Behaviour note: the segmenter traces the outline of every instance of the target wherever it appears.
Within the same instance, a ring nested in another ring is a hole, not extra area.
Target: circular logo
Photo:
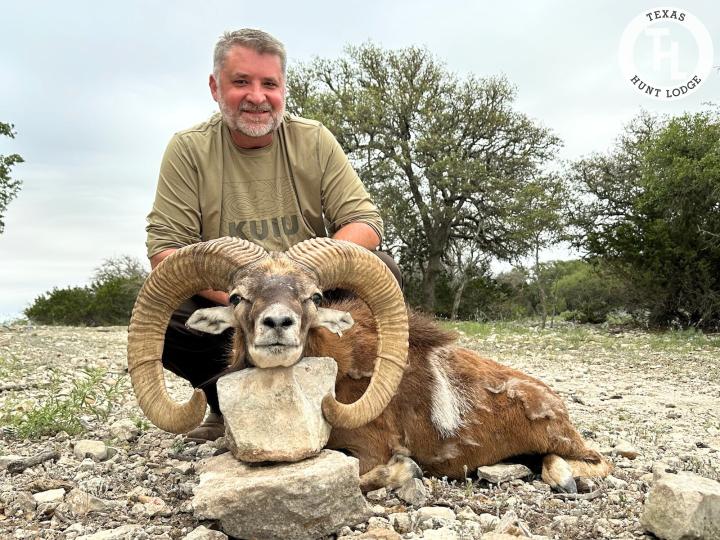
[[[697,90],[710,74],[713,62],[713,44],[709,33],[701,21],[686,10],[669,7],[644,11],[634,18],[626,28],[621,39],[619,49],[619,61],[624,77],[640,93],[654,99],[667,101],[684,98]]]

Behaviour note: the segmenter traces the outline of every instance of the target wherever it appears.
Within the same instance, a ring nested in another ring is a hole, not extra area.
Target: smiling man
[[[258,244],[268,250],[282,251],[299,242],[313,237],[326,236],[353,242],[375,251],[382,239],[383,225],[378,211],[333,135],[318,122],[289,115],[285,111],[286,52],[282,43],[261,30],[243,29],[224,34],[215,46],[213,72],[209,78],[210,91],[220,110],[207,121],[173,135],[162,161],[154,207],[148,216],[147,247],[152,268],[181,246],[225,236],[237,236]],[[229,304],[226,292],[207,290],[189,300],[174,314],[166,334],[163,361],[165,367],[205,390],[211,412],[202,425],[188,434],[190,440],[216,439],[225,432],[218,405],[214,379],[224,368],[230,335],[201,334],[185,327],[186,318],[196,309]],[[399,269],[386,254],[377,252],[400,281]]]

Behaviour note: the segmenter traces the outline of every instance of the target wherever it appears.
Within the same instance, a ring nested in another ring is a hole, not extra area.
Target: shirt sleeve
[[[342,148],[330,131],[322,125],[319,135],[319,153],[320,165],[323,172],[321,183],[321,190],[323,213],[327,220],[332,234],[348,223],[361,222],[370,226],[377,234],[381,241],[383,237],[383,221],[377,208],[370,197],[358,175],[351,165]]]
[[[169,248],[178,248],[201,241],[201,218],[198,185],[198,171],[193,163],[189,152],[177,133],[169,143],[162,160],[154,205],[147,218],[147,252],[149,258]]]

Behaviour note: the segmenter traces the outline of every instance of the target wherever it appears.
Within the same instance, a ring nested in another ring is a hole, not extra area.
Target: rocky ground
[[[652,467],[694,472],[709,479],[720,480],[720,337],[685,332],[664,334],[572,327],[541,331],[528,325],[461,325],[463,345],[545,380],[565,398],[576,425],[592,445],[611,456],[616,468],[612,476],[584,488],[589,492],[574,499],[554,494],[535,476],[492,485],[472,474],[466,482],[449,483],[442,479],[426,479],[415,494],[379,492],[368,494],[373,516],[364,523],[337,531],[340,538],[489,538],[501,531],[518,536],[564,539],[649,538],[640,522],[643,505],[653,481]],[[0,538],[194,538],[225,538],[223,534],[198,527],[215,525],[194,519],[191,501],[198,478],[195,470],[199,460],[224,451],[215,444],[195,445],[148,425],[137,407],[125,371],[126,328],[39,327],[17,324],[0,328],[0,500]],[[184,382],[169,376],[167,382],[177,399],[190,394]],[[36,465],[22,460],[34,457],[46,460]]]

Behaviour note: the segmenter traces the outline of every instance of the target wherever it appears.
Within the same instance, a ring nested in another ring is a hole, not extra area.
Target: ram
[[[305,356],[329,356],[337,361],[336,397],[329,395],[323,399],[323,415],[333,427],[327,447],[346,451],[360,460],[361,488],[394,487],[421,472],[415,462],[428,474],[462,479],[468,470],[525,454],[542,457],[542,478],[557,490],[576,491],[574,477],[607,476],[612,466],[599,454],[588,447],[570,421],[563,400],[543,382],[456,345],[454,336],[424,317],[407,310],[396,282],[383,263],[367,250],[346,242],[318,239],[300,243],[284,253],[266,253],[259,246],[237,239],[226,238],[185,247],[163,261],[152,273],[138,296],[129,331],[128,358],[131,378],[140,406],[148,418],[161,429],[183,434],[201,423],[207,404],[203,392],[198,389],[187,403],[176,403],[166,392],[161,357],[164,332],[171,314],[182,301],[204,288],[229,291],[230,305],[196,311],[187,322],[189,326],[216,334],[232,326],[235,330],[229,368],[290,366]],[[348,288],[357,298],[328,304],[323,301],[323,290]]]

